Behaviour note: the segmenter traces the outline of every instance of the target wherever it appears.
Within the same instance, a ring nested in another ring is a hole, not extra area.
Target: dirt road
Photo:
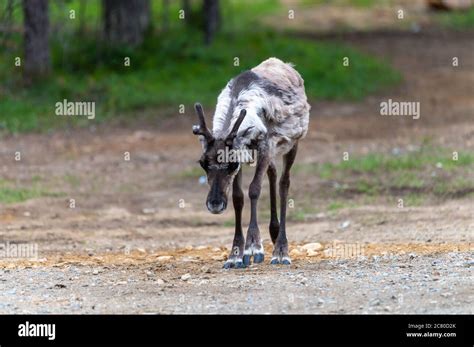
[[[288,231],[293,261],[291,266],[272,266],[268,264],[271,247],[267,230],[267,185],[262,199],[260,224],[267,255],[266,263],[241,270],[222,270],[233,236],[232,209],[219,216],[208,215],[204,206],[206,187],[198,182],[196,170],[200,149],[189,129],[194,119],[190,109],[186,115],[169,118],[158,125],[137,124],[132,128],[102,126],[49,134],[33,134],[2,137],[0,148],[0,177],[18,187],[42,187],[30,190],[38,196],[27,201],[0,205],[0,241],[37,245],[38,259],[0,259],[0,313],[473,313],[473,197],[468,191],[441,198],[429,196],[420,203],[400,208],[394,201],[401,193],[367,199],[359,194],[348,195],[351,204],[332,210],[324,207],[332,202],[331,182],[309,174],[295,172],[291,190],[297,205],[309,197],[310,205],[303,217],[291,212]],[[423,37],[423,47],[417,34],[339,38],[347,43],[389,59],[403,73],[405,80],[400,88],[358,103],[313,102],[311,131],[302,143],[297,163],[339,162],[342,151],[359,154],[420,146],[428,137],[433,145],[472,153],[474,148],[473,98],[474,74],[474,42],[472,35],[447,34]],[[381,99],[420,100],[423,114],[420,121],[381,119],[377,109]],[[454,55],[463,62],[455,71],[449,64]],[[21,151],[21,161],[15,161],[13,154]],[[243,177],[248,187],[250,169]]]

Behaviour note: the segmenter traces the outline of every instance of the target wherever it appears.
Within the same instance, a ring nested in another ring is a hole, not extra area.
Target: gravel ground
[[[142,266],[101,268],[84,266],[70,266],[41,271],[37,269],[1,270],[0,313],[243,313],[421,313],[457,313],[474,314],[472,270],[474,263],[471,252],[451,252],[446,254],[418,256],[414,254],[362,257],[356,260],[325,260],[309,263],[300,262],[289,268],[266,265],[235,271],[222,270],[219,265],[197,267],[193,273],[176,276],[176,269],[171,265],[160,270]],[[21,288],[15,283],[22,283]]]

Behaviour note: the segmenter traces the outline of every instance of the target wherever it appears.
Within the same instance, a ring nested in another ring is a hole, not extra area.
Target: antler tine
[[[201,135],[205,137],[207,141],[209,141],[213,138],[212,135],[206,125],[205,118],[202,106],[199,102],[195,104],[195,109],[198,116],[199,121],[199,125],[194,125],[193,128],[193,133],[197,135]]]
[[[246,110],[244,109],[242,109],[240,113],[238,118],[234,124],[234,125],[231,131],[227,137],[226,140],[230,141],[234,139],[236,136],[238,132],[238,130],[246,115]]]

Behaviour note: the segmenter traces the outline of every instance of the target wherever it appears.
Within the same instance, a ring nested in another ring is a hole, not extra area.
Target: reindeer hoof
[[[252,256],[248,255],[244,255],[243,258],[243,266],[245,267],[249,266],[251,262],[250,261],[250,257]]]
[[[230,259],[226,261],[223,266],[224,269],[237,268],[243,268],[245,267],[242,260],[238,259]]]
[[[254,263],[262,263],[264,260],[264,254],[262,253],[258,253],[254,255]]]
[[[234,265],[234,268],[243,268],[245,267],[243,263],[243,261],[239,261],[241,260],[237,261],[236,261]]]
[[[279,264],[286,265],[290,265],[291,263],[291,259],[287,257],[284,257],[280,259],[276,257],[273,257],[270,263],[271,264],[275,265]]]

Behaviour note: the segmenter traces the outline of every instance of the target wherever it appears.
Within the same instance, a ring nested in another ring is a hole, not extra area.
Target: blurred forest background
[[[59,121],[53,114],[55,103],[64,99],[71,101],[95,101],[98,122],[113,117],[136,117],[135,111],[160,109],[163,116],[176,112],[176,105],[189,105],[198,100],[210,105],[214,103],[217,94],[229,78],[271,56],[294,62],[306,80],[319,83],[307,83],[307,93],[311,99],[356,100],[400,81],[400,74],[384,62],[337,43],[310,41],[302,36],[293,33],[302,29],[279,25],[271,15],[284,9],[298,8],[298,14],[320,12],[316,7],[331,3],[361,7],[373,6],[375,1],[317,0],[286,1],[270,0],[102,0],[0,0],[0,129],[10,132],[39,131],[81,123],[78,119]],[[465,12],[437,15],[442,24],[463,27],[473,25],[473,10]],[[324,18],[309,18],[306,27],[324,27]],[[347,69],[342,66],[341,59],[347,56],[358,62]],[[140,112],[140,116],[157,113]]]

